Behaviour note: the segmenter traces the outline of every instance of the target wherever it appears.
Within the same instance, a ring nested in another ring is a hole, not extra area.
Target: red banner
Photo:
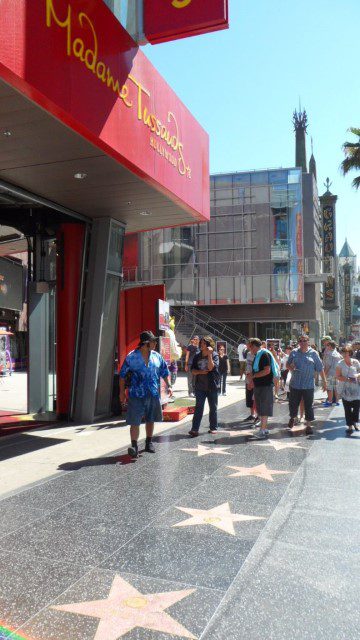
[[[144,0],[144,30],[147,40],[152,44],[174,40],[228,28],[229,24],[228,13],[228,0]]]
[[[102,0],[0,0],[0,77],[106,153],[161,191],[193,215],[194,220],[207,221],[210,216],[208,135],[137,46]]]

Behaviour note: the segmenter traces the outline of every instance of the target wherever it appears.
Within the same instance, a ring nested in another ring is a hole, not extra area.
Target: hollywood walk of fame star
[[[180,450],[185,451],[197,452],[199,458],[200,457],[213,454],[218,455],[216,454],[225,455],[232,455],[226,452],[229,447],[215,446],[217,447],[208,447],[204,445],[199,444],[196,448],[184,448]]]
[[[195,640],[195,636],[168,614],[164,610],[192,594],[196,589],[191,589],[159,593],[143,594],[122,578],[116,574],[107,599],[81,602],[52,606],[51,608],[61,611],[92,617],[100,620],[94,640],[117,640],[136,627],[170,634]]]
[[[263,520],[263,517],[252,516],[241,514],[235,514],[231,513],[229,503],[227,502],[207,510],[176,507],[176,508],[192,517],[182,521],[173,525],[173,527],[185,527],[205,524],[213,526],[231,535],[236,535],[233,523],[238,522],[254,520]]]
[[[270,482],[274,482],[273,475],[280,475],[289,474],[292,472],[286,471],[268,469],[267,465],[263,463],[263,464],[248,468],[247,467],[227,466],[227,468],[235,470],[235,472],[226,477],[233,478],[251,476],[261,478]]]
[[[289,448],[296,449],[306,449],[306,447],[301,446],[299,442],[291,442],[287,443],[276,440],[269,439],[263,442],[253,442],[252,444],[259,446],[266,447],[274,447],[275,450],[278,451]]]
[[[252,436],[254,432],[251,428],[246,430],[237,430],[239,431],[231,430],[223,430],[218,434],[224,434],[224,437],[235,438],[235,437],[248,436]]]

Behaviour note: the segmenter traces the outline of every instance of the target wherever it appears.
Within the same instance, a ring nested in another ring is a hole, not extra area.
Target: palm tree
[[[341,164],[341,168],[344,175],[345,175],[351,170],[360,170],[360,128],[351,127],[349,130],[351,133],[358,137],[358,142],[345,142],[343,146],[343,150],[346,157]],[[357,189],[360,187],[360,175],[354,178],[352,185]]]

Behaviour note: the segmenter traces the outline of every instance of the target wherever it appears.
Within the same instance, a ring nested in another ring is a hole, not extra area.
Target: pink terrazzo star
[[[94,640],[117,640],[133,629],[137,627],[170,634],[181,637],[195,640],[195,636],[168,614],[164,610],[193,593],[195,589],[159,593],[143,594],[119,576],[115,576],[109,595],[107,599],[53,606],[52,609],[100,619]]]

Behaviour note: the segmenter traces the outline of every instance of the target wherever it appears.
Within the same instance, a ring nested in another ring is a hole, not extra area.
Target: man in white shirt
[[[247,350],[246,343],[246,342],[243,338],[240,343],[238,347],[238,355],[240,371],[240,379],[241,381],[244,375],[245,375],[246,363],[246,354],[243,353]]]

